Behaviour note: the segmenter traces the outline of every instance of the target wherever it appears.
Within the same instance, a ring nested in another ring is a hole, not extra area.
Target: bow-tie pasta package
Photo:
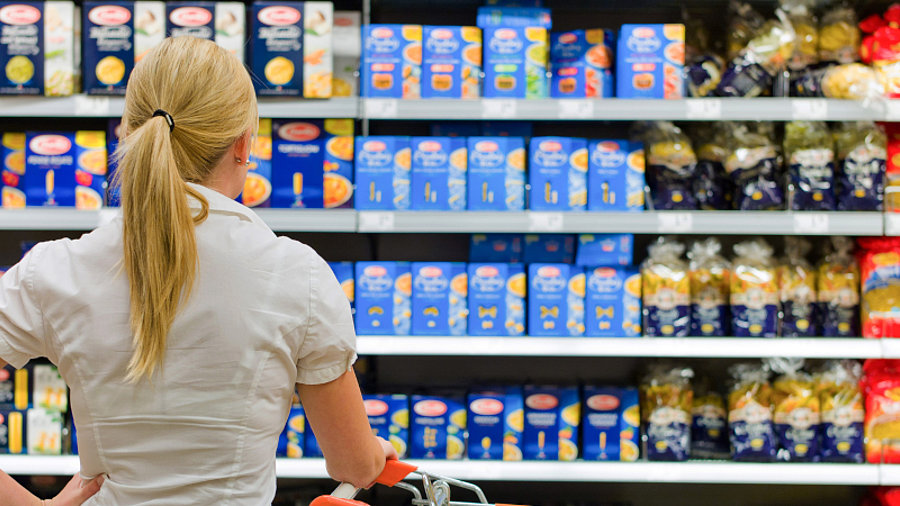
[[[586,286],[584,269],[568,264],[533,263],[529,265],[528,278],[528,334],[534,336],[583,336],[585,331],[584,318],[585,290]]]
[[[522,336],[525,331],[525,299],[527,287],[526,275],[522,264],[493,263],[469,263],[468,268],[468,280],[469,284],[468,299],[468,334],[488,336]]]

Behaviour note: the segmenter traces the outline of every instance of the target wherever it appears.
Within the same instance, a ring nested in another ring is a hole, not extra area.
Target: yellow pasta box
[[[25,133],[6,132],[2,134],[2,141],[0,141],[0,158],[2,169],[2,208],[24,208],[26,204],[26,198],[24,190],[25,164]]]
[[[29,95],[68,96],[74,93],[76,85],[76,52],[75,29],[77,22],[74,3],[70,1],[24,2],[14,2],[2,1],[0,6],[0,68],[5,69],[0,76],[0,95]]]
[[[331,98],[333,91],[333,59],[334,55],[332,46],[333,34],[334,12],[333,3],[329,1],[305,1],[304,6],[304,30],[303,97],[308,98]]]
[[[333,48],[334,54],[332,88],[332,97],[359,97],[359,79],[357,74],[360,64],[362,39],[361,38],[361,11],[335,11],[334,15],[333,38]]]
[[[0,409],[0,454],[9,454],[16,455],[25,453],[27,448],[27,427],[25,422],[27,413],[24,411],[4,410]]]
[[[304,45],[304,2],[257,1],[252,4],[252,35],[250,39],[250,67],[257,78],[253,80],[258,96],[299,96],[303,95]]]
[[[63,416],[60,412],[48,409],[38,408],[32,408],[27,411],[26,419],[27,451],[28,455],[62,455],[62,440]]]

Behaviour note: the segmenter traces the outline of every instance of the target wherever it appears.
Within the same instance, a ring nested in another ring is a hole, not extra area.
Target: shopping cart
[[[413,497],[412,502],[413,506],[473,506],[480,505],[503,506],[512,506],[488,502],[482,490],[476,485],[462,481],[421,471],[417,467],[410,464],[394,460],[388,460],[383,472],[374,483],[390,487],[396,487],[410,492]],[[318,496],[309,506],[368,506],[367,504],[354,499],[361,490],[348,483],[342,483],[330,495]],[[452,486],[468,490],[474,493],[477,498],[478,502],[467,502],[451,501],[450,491]],[[421,479],[424,496],[417,486],[402,481],[409,477],[416,479]]]

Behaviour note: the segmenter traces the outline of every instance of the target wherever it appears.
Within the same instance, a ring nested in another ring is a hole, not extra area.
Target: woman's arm
[[[352,370],[331,382],[319,385],[298,385],[298,391],[308,420],[315,433],[317,440],[325,458],[329,475],[335,480],[350,483],[359,488],[365,488],[371,485],[384,468],[386,459],[396,459],[397,455],[392,445],[374,435],[369,424],[356,378]]]
[[[73,477],[62,491],[53,499],[43,501],[29,492],[21,485],[4,472],[0,470],[0,497],[7,499],[2,504],[13,506],[78,506],[99,491],[104,479],[102,475],[88,482],[83,482],[78,473]]]

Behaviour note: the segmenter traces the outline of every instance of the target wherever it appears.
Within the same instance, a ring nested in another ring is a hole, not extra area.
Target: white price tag
[[[383,231],[393,231],[395,227],[395,213],[391,212],[378,212],[364,211],[359,213],[359,227],[360,231],[372,231],[376,232]]]
[[[482,117],[488,119],[512,119],[516,117],[517,113],[517,104],[515,100],[509,99],[482,99]]]
[[[658,215],[658,231],[661,233],[688,233],[693,231],[693,215],[690,213],[668,212],[660,212]]]
[[[560,119],[591,119],[594,115],[594,100],[568,99],[561,99],[556,102],[558,102]]]
[[[900,213],[886,213],[885,216],[885,235],[890,236],[900,236]]]
[[[711,98],[702,98],[700,99],[688,99],[685,101],[686,105],[686,118],[693,120],[717,120],[722,118],[722,104],[721,99]]]
[[[529,212],[529,232],[559,232],[563,230],[563,213],[547,212]]]
[[[110,107],[110,101],[109,97],[103,97],[80,95],[74,96],[75,112],[75,116],[88,116],[103,117],[109,115]]]
[[[98,225],[101,226],[105,225],[113,221],[119,214],[119,210],[111,208],[104,208],[99,211],[98,221]]]
[[[824,99],[807,99],[802,98],[798,99],[791,99],[792,109],[792,119],[797,120],[826,120],[828,117],[828,102]]]
[[[895,100],[887,100],[886,104],[885,119],[886,121],[893,122],[900,121],[900,99]]]
[[[830,220],[828,214],[816,213],[796,213],[793,217],[793,228],[795,234],[827,234],[829,230]]]
[[[371,118],[383,118],[387,119],[396,118],[398,115],[398,99],[365,99],[365,107],[366,117]]]

